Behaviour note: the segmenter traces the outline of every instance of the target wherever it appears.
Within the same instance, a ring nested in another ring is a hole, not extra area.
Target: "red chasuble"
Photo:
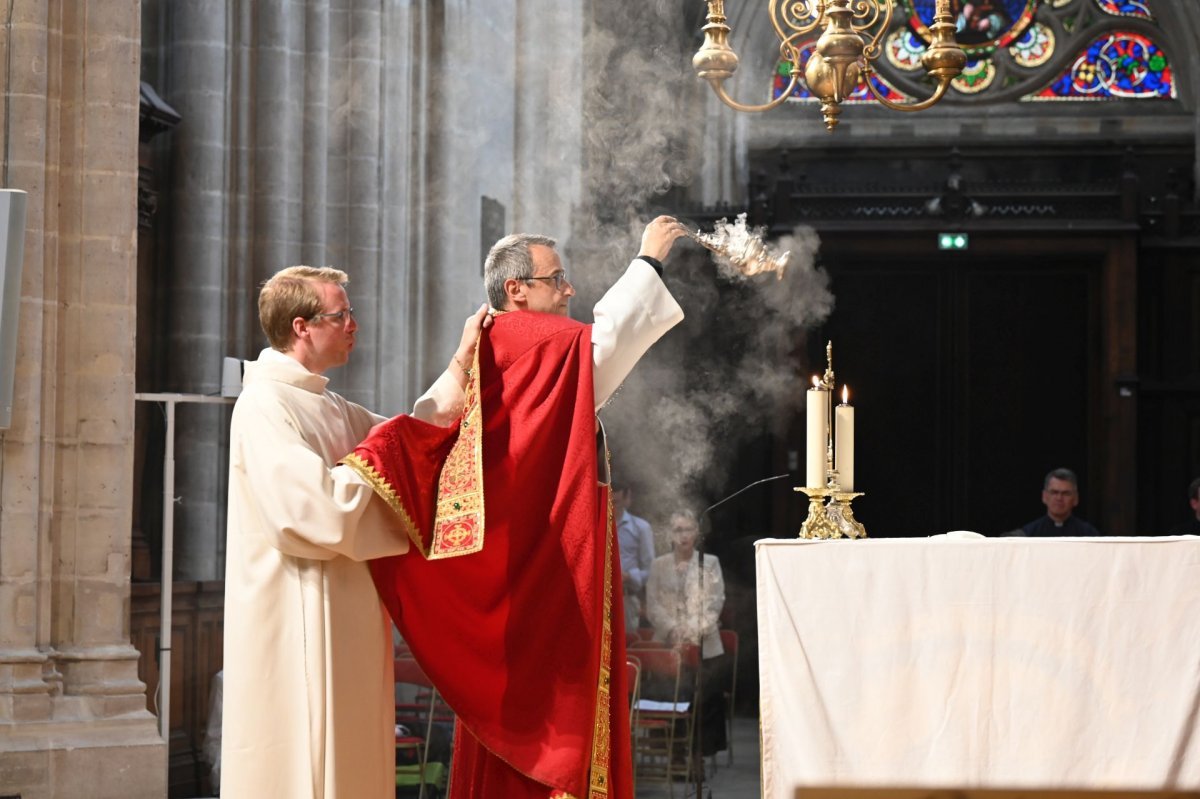
[[[575,797],[633,799],[619,555],[607,488],[598,481],[598,453],[592,372],[591,327],[565,317],[523,311],[498,315],[477,348],[477,365],[460,426],[448,433],[450,448],[429,425],[401,416],[377,428],[346,462],[365,475],[391,505],[420,552],[371,562],[378,591],[414,655],[459,718],[450,781],[450,799],[506,799]],[[445,456],[434,499],[427,466]]]

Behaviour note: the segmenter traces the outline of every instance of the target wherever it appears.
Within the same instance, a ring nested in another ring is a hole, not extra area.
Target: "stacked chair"
[[[674,779],[687,779],[692,769],[693,702],[691,684],[684,685],[684,665],[693,666],[698,665],[698,650],[694,647],[680,649],[670,648],[656,642],[645,641],[630,644],[629,655],[638,659],[641,669],[641,696],[631,717],[634,721],[633,740],[635,780],[644,783],[665,782],[669,796],[674,797]],[[659,692],[652,698],[647,697],[647,688],[657,687]]]
[[[453,723],[453,715],[441,700],[430,680],[411,656],[401,652],[394,660],[395,681],[403,693],[412,696],[396,703],[396,742],[397,756],[396,775],[397,797],[416,797],[420,799],[437,799],[445,793],[448,773],[448,746],[446,753],[447,757],[431,759],[433,739],[440,726]]]

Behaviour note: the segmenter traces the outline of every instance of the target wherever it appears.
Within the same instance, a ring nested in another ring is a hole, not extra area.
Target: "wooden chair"
[[[733,724],[736,692],[739,639],[737,632],[730,629],[721,629],[719,632],[724,650],[731,656],[731,673],[730,680],[724,691],[725,703],[725,718],[727,729],[727,761],[730,766],[733,762]]]
[[[640,697],[640,687],[641,661],[634,655],[628,655],[626,663],[626,682],[628,691],[629,703],[630,734],[632,740],[637,728],[637,704]],[[636,771],[635,769],[633,788],[636,792]]]
[[[637,725],[634,732],[635,775],[638,780],[666,783],[669,796],[673,797],[674,779],[677,773],[683,776],[689,775],[692,764],[692,726],[693,716],[690,690],[682,686],[682,658],[679,649],[658,646],[652,647],[645,646],[633,649],[631,653],[641,661],[642,676],[641,683],[642,698],[637,702]],[[667,686],[670,699],[650,700],[645,697],[646,681],[650,675],[655,675]],[[665,708],[655,707],[655,702],[670,704]]]
[[[640,684],[641,662],[635,655],[629,654],[627,658],[626,667],[626,678],[629,700],[631,729],[636,727],[636,716],[637,702],[640,697]]]

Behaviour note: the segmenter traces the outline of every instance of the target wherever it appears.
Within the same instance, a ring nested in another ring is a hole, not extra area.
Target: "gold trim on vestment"
[[[352,452],[341,459],[338,465],[345,465],[353,470],[368,483],[374,491],[393,511],[398,516],[404,531],[411,541],[418,549],[422,549],[424,545],[421,539],[417,526],[390,484],[371,464],[357,454]]]
[[[479,341],[477,337],[472,369],[467,383],[463,414],[460,423],[459,434],[446,460],[439,478],[437,507],[428,560],[459,556],[481,551],[484,543],[485,518],[482,446],[483,428],[480,395]]]
[[[339,460],[359,474],[398,516],[405,533],[423,556],[430,560],[456,557],[481,551],[484,543],[485,521],[483,488],[482,437],[483,430],[479,382],[480,378],[478,344],[477,340],[473,366],[465,391],[466,395],[458,435],[438,477],[437,499],[432,531],[427,540],[387,479],[361,456],[352,453]]]
[[[611,715],[611,659],[613,631],[612,614],[612,513],[611,492],[606,492],[606,522],[603,535],[604,545],[604,562],[601,647],[594,730],[588,793],[589,799],[606,799],[610,793],[612,742]],[[605,445],[605,461],[609,456]]]

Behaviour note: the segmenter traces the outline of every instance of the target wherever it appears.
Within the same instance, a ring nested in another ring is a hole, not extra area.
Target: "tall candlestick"
[[[830,406],[829,391],[822,387],[818,378],[814,376],[812,388],[807,391],[806,415],[807,425],[806,466],[806,486],[813,488],[823,488],[825,484],[829,410]]]
[[[842,403],[835,408],[835,467],[838,474],[838,482],[840,490],[846,492],[853,491],[854,485],[854,408],[848,403],[848,387],[844,386]]]

